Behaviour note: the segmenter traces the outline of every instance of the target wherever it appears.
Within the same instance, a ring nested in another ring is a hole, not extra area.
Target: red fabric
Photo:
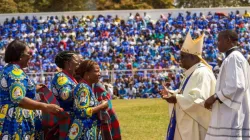
[[[45,112],[42,112],[42,124],[44,128],[44,134],[45,140],[58,139],[62,140],[66,138],[69,130],[70,124],[70,117],[68,113],[67,112],[63,112],[56,116],[54,114],[50,114]],[[40,92],[40,97],[43,102],[50,104],[55,104],[59,105],[59,104],[52,92],[45,86],[38,91],[39,94]]]
[[[109,37],[109,32],[105,31],[103,32],[102,32],[101,36],[104,37]]]
[[[64,70],[61,71],[73,80],[75,84],[78,84],[77,80],[70,74],[66,71]]]
[[[120,127],[119,122],[116,115],[114,110],[113,109],[109,109],[108,112],[111,117],[111,122],[110,127],[113,131],[112,132],[112,136],[113,140],[120,140],[121,138]]]
[[[80,83],[84,83],[88,85],[88,86],[92,88],[91,84],[90,84],[86,81],[84,79],[80,80],[79,84]]]
[[[244,23],[240,23],[239,26],[240,28],[244,28]]]
[[[119,140],[121,139],[121,135],[120,130],[119,122],[116,115],[114,110],[111,108],[110,108],[107,110],[108,114],[109,115],[111,120],[109,124],[102,124],[101,126],[102,132],[109,133],[113,134],[112,135],[113,140]],[[107,92],[104,88],[99,82],[98,84],[96,84],[93,90],[96,95],[99,102],[103,100],[110,100],[111,98],[110,94],[108,93]]]
[[[58,45],[59,49],[62,44],[63,46],[63,48],[66,49],[67,43],[63,41],[60,41]]]
[[[127,64],[127,69],[132,69],[132,64],[130,63]]]
[[[11,64],[13,64],[18,65],[22,70],[22,67],[20,66],[21,65],[16,62],[12,62]]]

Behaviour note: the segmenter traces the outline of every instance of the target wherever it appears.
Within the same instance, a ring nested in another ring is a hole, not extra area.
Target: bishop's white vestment
[[[206,140],[250,140],[250,115],[249,117],[250,110],[249,105],[250,107],[250,72],[249,65],[247,61],[242,54],[238,51],[232,51],[225,59],[222,64],[218,77],[215,92],[222,103],[217,101],[213,104],[212,111],[212,116],[208,131],[206,136]]]
[[[204,106],[204,101],[208,98],[213,95],[215,90],[216,80],[214,75],[212,71],[206,66],[202,63],[198,63],[189,69],[184,73],[185,77],[178,91],[172,91],[176,96],[178,102],[174,105],[169,103],[169,112],[172,113],[173,108],[175,109],[176,123],[174,135],[174,140],[204,140],[207,131],[211,116],[211,111],[207,110]],[[167,137],[171,135],[168,130]],[[170,120],[169,129],[172,127]],[[173,115],[171,113],[171,118]],[[184,82],[187,81],[187,83]]]

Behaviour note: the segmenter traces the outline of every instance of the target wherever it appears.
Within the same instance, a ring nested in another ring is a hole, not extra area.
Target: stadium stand
[[[78,52],[86,59],[91,59],[97,61],[102,69],[103,81],[111,82],[114,88],[112,89],[114,94],[126,98],[129,85],[133,84],[136,89],[137,96],[144,97],[159,97],[159,90],[162,88],[160,84],[163,80],[167,82],[169,89],[177,89],[183,72],[179,65],[179,57],[181,45],[184,37],[189,30],[193,38],[197,38],[200,34],[205,33],[203,57],[215,68],[217,68],[217,59],[219,55],[223,60],[223,55],[218,53],[216,44],[219,31],[226,29],[236,30],[239,35],[239,46],[246,59],[250,61],[250,25],[250,15],[246,10],[244,14],[237,11],[226,13],[217,12],[213,13],[209,12],[206,14],[187,11],[186,14],[180,13],[174,16],[170,13],[167,15],[159,15],[159,20],[152,20],[151,15],[145,13],[142,15],[138,13],[134,15],[130,14],[127,18],[122,18],[110,15],[86,16],[79,17],[75,16],[64,16],[60,17],[56,16],[41,17],[7,18],[0,27],[0,57],[2,58],[6,45],[14,39],[18,39],[26,42],[33,52],[33,56],[29,68],[26,70],[36,82],[50,85],[53,75],[58,69],[54,63],[54,57],[59,51],[66,50],[72,50]],[[0,64],[0,69],[5,65],[1,59]]]

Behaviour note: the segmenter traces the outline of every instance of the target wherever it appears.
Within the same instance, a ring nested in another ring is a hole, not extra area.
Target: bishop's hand
[[[165,99],[168,103],[173,103],[173,104],[177,103],[177,100],[175,95],[167,96],[166,95],[161,98]]]
[[[215,95],[211,96],[206,100],[204,104],[205,108],[210,109],[208,110],[212,109],[212,106],[216,100],[217,99],[213,96]]]
[[[166,96],[168,96],[169,92],[168,88],[165,86],[166,84],[164,80],[162,83],[163,88],[160,92],[161,97]]]

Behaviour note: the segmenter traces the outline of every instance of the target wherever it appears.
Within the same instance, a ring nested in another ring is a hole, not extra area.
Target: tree
[[[18,12],[22,13],[33,12],[37,12],[37,9],[34,8],[34,5],[35,1],[33,0],[15,0],[16,4],[17,4],[17,8]]]
[[[235,6],[250,6],[250,0],[0,0],[0,13],[7,13],[22,12],[20,13],[29,12],[44,12],[73,11],[96,10],[115,10],[136,9],[156,9],[179,8],[194,8],[221,7],[228,6],[226,7]]]
[[[124,0],[120,1],[112,0],[96,0],[97,5],[97,9],[100,10],[117,10],[134,9],[159,9],[172,8],[173,6],[173,0]]]
[[[184,7],[185,8],[194,8],[207,7],[211,7],[211,4],[213,4],[213,2],[209,2],[212,0],[205,1],[197,0],[177,0],[175,6],[178,8]],[[218,2],[216,3],[220,3],[217,1],[221,1],[219,0],[215,0],[213,0]]]
[[[12,0],[1,0],[0,3],[0,12],[3,13],[13,13],[18,12],[17,8],[17,4]]]
[[[177,0],[176,3],[176,7],[179,8],[183,7],[186,8],[192,8],[209,7],[227,7],[244,6],[249,6],[250,4],[248,1],[249,0],[202,0],[204,1],[198,0]]]
[[[173,0],[146,0],[143,2],[147,3],[147,4],[152,6],[152,8],[157,9],[172,8],[173,6]]]
[[[50,7],[52,1],[50,0],[35,0],[34,4],[34,8],[38,11],[43,12],[49,12],[50,11],[49,7]]]
[[[241,6],[250,6],[250,0],[240,0]]]
[[[97,7],[96,0],[85,0],[83,9],[86,10],[90,11],[93,10],[91,11],[97,10]]]
[[[51,11],[83,11],[84,9],[84,2],[87,0],[51,0],[51,2],[48,10]]]

